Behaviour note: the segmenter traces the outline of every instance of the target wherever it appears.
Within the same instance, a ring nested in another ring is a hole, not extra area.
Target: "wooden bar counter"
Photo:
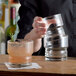
[[[33,56],[33,62],[37,63],[43,68],[37,69],[29,69],[15,70],[8,70],[6,66],[3,64],[6,62],[8,62],[8,55],[0,55],[0,76],[76,76],[76,58],[68,58],[68,60],[64,61],[45,61],[45,57],[43,56]]]

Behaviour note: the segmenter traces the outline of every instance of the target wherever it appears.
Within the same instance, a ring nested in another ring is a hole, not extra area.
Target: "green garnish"
[[[16,41],[18,33],[19,33],[19,29],[18,25],[16,25],[8,27],[6,32],[7,36],[9,36],[10,37],[12,42]]]

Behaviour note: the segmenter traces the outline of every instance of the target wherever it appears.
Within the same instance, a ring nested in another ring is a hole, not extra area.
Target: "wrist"
[[[33,41],[37,40],[41,40],[43,38],[38,38],[34,33],[33,35],[32,31],[28,33],[24,38],[26,40],[33,40]]]

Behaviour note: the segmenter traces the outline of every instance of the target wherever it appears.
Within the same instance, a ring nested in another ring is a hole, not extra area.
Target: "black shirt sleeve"
[[[20,30],[19,34],[18,35],[19,40],[20,39],[24,38],[25,35],[29,32],[30,32],[31,28],[32,30],[32,25],[34,17],[38,14],[37,13],[36,8],[35,1],[33,0],[33,2],[30,2],[26,0],[20,0],[21,6],[19,9],[19,14],[20,18],[18,22],[18,23]]]
[[[59,13],[61,13],[63,18],[64,26],[64,28],[67,35],[68,33],[69,38],[69,42],[68,53],[69,56],[75,56],[76,58],[76,21],[73,22],[73,18],[74,16],[76,20],[75,13],[76,15],[75,11],[76,12],[75,10],[76,2],[75,3],[76,0],[57,0],[58,1],[54,0],[19,0],[21,4],[21,6],[19,10],[20,20],[19,19],[18,23],[20,30],[20,32],[18,36],[18,38],[24,38],[25,35],[32,29],[32,25],[34,17],[37,16],[45,17],[53,15]],[[44,51],[42,47],[42,51],[39,52],[42,52],[42,55]],[[73,1],[73,3],[71,2]]]

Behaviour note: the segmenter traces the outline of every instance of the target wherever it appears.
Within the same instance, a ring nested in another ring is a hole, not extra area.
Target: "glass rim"
[[[10,40],[6,41],[9,43],[21,44],[24,44],[33,43],[33,40],[27,40],[21,39],[16,39],[18,40],[13,42]]]
[[[45,20],[52,19],[56,17],[57,16],[61,16],[61,13],[57,13],[59,14],[56,14],[49,16],[42,18]]]

